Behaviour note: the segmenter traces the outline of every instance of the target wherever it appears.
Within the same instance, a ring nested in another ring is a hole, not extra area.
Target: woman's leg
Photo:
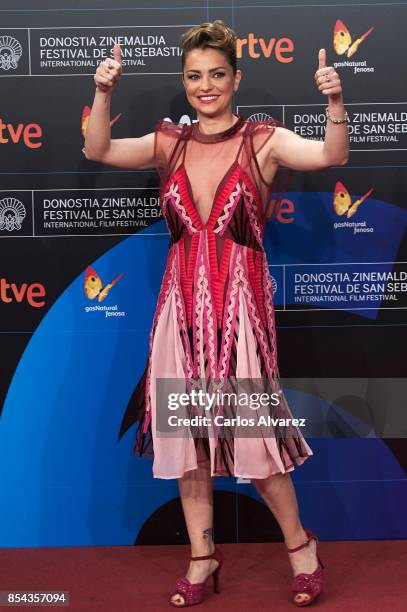
[[[297,500],[295,490],[291,478],[290,473],[272,475],[265,479],[252,479],[252,482],[258,492],[262,497],[278,522],[284,536],[285,543],[289,548],[293,548],[305,542],[307,537],[300,520]],[[318,565],[316,554],[316,541],[312,539],[308,546],[294,553],[288,555],[290,560],[294,576],[301,572],[308,573],[312,573]],[[299,602],[307,600],[310,597],[305,593],[296,595],[296,600]]]
[[[203,556],[214,553],[213,530],[213,499],[212,478],[210,474],[210,463],[199,443],[198,446],[198,468],[187,472],[178,481],[181,500],[191,546],[191,556]],[[203,582],[218,566],[218,562],[214,558],[209,560],[191,561],[186,576],[191,583]],[[170,599],[176,604],[181,606],[184,602],[184,597],[180,594],[176,594]]]

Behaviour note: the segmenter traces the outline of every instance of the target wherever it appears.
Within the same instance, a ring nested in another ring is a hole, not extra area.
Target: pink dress
[[[207,135],[200,132],[198,122],[188,126],[160,119],[155,128],[156,165],[160,178],[160,204],[170,237],[169,251],[150,334],[149,352],[146,367],[131,398],[127,413],[138,425],[135,438],[134,454],[153,458],[153,477],[168,479],[181,477],[186,471],[196,469],[202,451],[210,459],[211,476],[235,476],[247,478],[265,478],[272,474],[293,471],[295,461],[299,466],[313,453],[296,424],[281,425],[281,420],[258,424],[260,414],[289,421],[292,416],[279,383],[272,283],[263,243],[264,225],[270,213],[272,186],[262,176],[257,156],[280,122],[272,119],[262,122],[248,121],[238,115],[238,121],[225,131]],[[255,409],[220,401],[214,402],[212,410],[188,406],[172,412],[159,396],[158,386],[164,379],[177,382],[177,392],[203,389],[206,393],[231,393],[238,381],[253,381],[252,391],[259,391],[258,381],[266,382],[268,394],[278,391],[278,407]],[[195,426],[162,427],[174,413],[178,417],[208,416]],[[243,419],[252,417],[253,426]]]

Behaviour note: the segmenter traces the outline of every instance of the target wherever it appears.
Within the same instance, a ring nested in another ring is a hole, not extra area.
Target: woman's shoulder
[[[270,115],[258,114],[257,115],[253,115],[246,120],[246,127],[245,134],[248,138],[249,145],[252,153],[257,157],[262,149],[266,150],[265,145],[273,140],[272,137],[276,134],[276,130],[286,127],[283,122]]]
[[[186,137],[191,129],[191,126],[185,123],[178,123],[173,121],[168,118],[160,118],[156,123],[155,127],[155,131],[164,134],[169,137],[179,138],[180,137]]]
[[[278,126],[284,127],[283,123],[271,116],[262,114],[257,114],[252,116],[245,120],[246,126],[245,133],[251,135],[258,133],[273,132]]]

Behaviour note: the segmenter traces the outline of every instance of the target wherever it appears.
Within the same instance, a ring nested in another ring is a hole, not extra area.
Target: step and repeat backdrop
[[[406,371],[407,247],[405,235],[407,216],[407,85],[405,74],[407,5],[379,3],[289,2],[202,2],[193,0],[130,2],[47,0],[17,0],[0,10],[0,327],[1,349],[0,388],[0,477],[1,513],[0,542],[2,547],[187,543],[176,480],[153,479],[150,460],[132,454],[136,426],[129,408],[131,396],[145,367],[150,329],[170,240],[160,210],[157,173],[153,170],[128,171],[87,160],[82,152],[94,90],[93,75],[100,61],[110,56],[117,41],[122,47],[123,74],[110,103],[112,138],[137,137],[152,131],[159,117],[189,123],[197,120],[185,98],[181,78],[180,36],[189,26],[221,18],[238,34],[238,66],[244,74],[233,108],[250,121],[275,117],[303,138],[324,139],[326,97],[318,92],[313,79],[320,47],[327,48],[327,60],[340,74],[349,118],[350,158],[347,165],[306,173],[295,171],[276,217],[267,224],[265,244],[274,285],[280,369],[284,379],[314,381],[318,390],[324,381],[340,381],[334,407],[317,391],[287,389],[293,411],[316,410],[322,431],[309,440],[315,456],[293,472],[303,523],[317,530],[321,539],[406,538],[407,532],[399,504],[406,502],[406,426],[402,419]],[[215,478],[215,538],[220,542],[281,540],[281,531],[249,480],[231,478]],[[95,297],[84,289],[90,275],[106,291]]]

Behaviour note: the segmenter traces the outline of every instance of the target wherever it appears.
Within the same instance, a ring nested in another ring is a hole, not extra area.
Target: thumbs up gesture
[[[342,89],[339,76],[333,67],[326,65],[326,50],[322,48],[319,50],[318,57],[318,68],[314,74],[314,78],[319,91],[334,101],[337,100],[342,93]]]
[[[122,64],[121,49],[119,44],[115,44],[113,51],[113,58],[109,58],[100,63],[94,76],[94,80],[98,90],[105,92],[111,92],[114,86],[117,82],[122,74]]]

